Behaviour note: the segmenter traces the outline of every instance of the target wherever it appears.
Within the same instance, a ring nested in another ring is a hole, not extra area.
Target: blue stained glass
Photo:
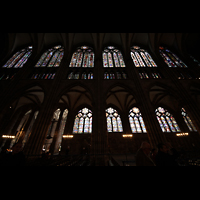
[[[123,129],[121,120],[120,116],[116,110],[110,107],[111,108],[106,109],[107,126],[107,131],[110,132],[123,132]]]
[[[20,53],[21,52],[18,52],[14,54],[6,63],[3,67],[3,68],[7,68],[10,64],[11,66],[11,64],[14,60]],[[12,65],[13,67],[13,64]],[[9,66],[9,68],[10,68],[10,67]]]
[[[118,131],[119,132],[123,132],[122,121],[121,123],[121,119],[118,115],[117,119]]]
[[[48,53],[49,52],[45,52],[41,57],[35,66],[36,67],[40,67],[41,64],[47,55]]]
[[[122,54],[119,50],[112,46],[109,46],[105,48],[102,54],[103,60],[103,67],[125,67],[125,65]]]
[[[163,47],[159,47],[159,51],[161,56],[164,60],[164,61],[168,66],[169,67],[179,67],[183,68],[181,67],[187,68],[187,65],[176,55],[169,50]]]
[[[83,127],[84,119],[85,118],[81,117],[79,122],[79,126],[78,133],[82,133],[83,131]]]
[[[84,55],[83,63],[83,67],[88,67],[88,59],[89,53],[87,51]]]
[[[109,66],[109,67],[113,67],[113,64],[112,57],[111,53],[108,53]]]
[[[50,52],[47,56],[45,60],[44,61],[41,66],[44,67],[46,66],[51,57],[53,53],[54,52]]]
[[[56,52],[52,57],[52,58],[47,67],[53,67],[56,60],[59,54],[59,52]]]
[[[103,53],[103,61],[104,67],[108,67],[107,54],[108,53]]]
[[[135,67],[157,67],[156,63],[154,61],[150,55],[146,50],[142,49],[139,49],[141,48],[137,46],[133,46],[131,49],[131,56],[133,61],[135,65]]]
[[[92,133],[92,117],[90,117],[89,132],[90,133]]]
[[[120,62],[121,67],[125,67],[125,65],[122,54],[120,53],[122,52],[118,52],[118,55]]]
[[[64,55],[64,52],[61,52],[58,57],[58,58],[55,63],[54,66],[55,67],[59,67],[60,64]]]
[[[134,107],[129,111],[129,120],[132,132],[133,133],[143,133],[141,132],[145,133],[147,132],[146,129],[142,116],[139,109],[140,108]]]
[[[73,133],[78,133],[78,129],[79,119],[77,116],[74,123]]]
[[[111,118],[109,117],[107,117],[107,128],[108,132],[112,132],[112,127]]]
[[[90,53],[89,62],[89,67],[94,67],[94,53],[92,52]]]
[[[73,53],[69,67],[94,67],[94,53],[93,53],[91,48],[87,46],[84,46],[77,48],[77,51]]]
[[[112,117],[112,122],[113,128],[113,132],[118,132],[117,123],[116,118],[114,117]]]
[[[119,64],[117,56],[115,52],[114,51],[113,55],[115,63],[116,68],[117,67],[120,67]]]
[[[92,111],[87,108],[83,108],[83,109],[79,111],[75,118],[73,130],[73,133],[92,133]]]
[[[49,49],[45,52],[42,55],[35,66],[36,67],[59,67],[61,61],[64,55],[63,48],[60,46],[56,46],[53,48]]]
[[[140,67],[140,65],[137,60],[133,52],[131,52],[131,56],[136,67]]]
[[[180,132],[180,129],[177,123],[172,115],[165,109],[161,107],[158,107],[155,111],[157,119],[161,128],[163,132]]]
[[[137,132],[135,126],[135,124],[132,117],[129,117],[129,121],[131,126],[132,133],[136,133]]]
[[[140,67],[145,67],[145,65],[140,56],[136,51],[135,53],[136,57],[138,60],[140,64]]]
[[[22,49],[22,50],[15,53],[6,63],[2,68],[13,68],[11,67],[18,68],[22,68],[23,66],[27,61],[30,56],[31,56],[32,52],[32,46],[27,47],[26,49]]]
[[[172,132],[175,132],[175,128],[173,126],[172,121],[168,118],[170,117],[166,116],[166,119],[170,127]]]
[[[44,73],[41,78],[42,79],[45,77],[45,73]]]
[[[146,128],[142,117],[140,115],[139,120],[144,133],[148,132],[146,130]]]

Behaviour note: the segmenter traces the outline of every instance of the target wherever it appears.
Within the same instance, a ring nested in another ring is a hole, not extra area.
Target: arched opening
[[[34,123],[39,113],[39,111],[43,102],[44,98],[44,93],[43,89],[39,86],[33,86],[16,94],[14,100],[11,101],[5,109],[6,109],[6,114],[4,118],[2,119],[1,124],[1,131],[2,137],[0,141],[1,150],[3,148],[12,148],[12,146],[16,143],[21,143],[23,149],[31,134],[32,129],[34,125]]]

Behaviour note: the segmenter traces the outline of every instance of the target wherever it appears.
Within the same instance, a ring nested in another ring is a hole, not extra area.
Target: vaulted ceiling
[[[130,109],[132,105],[135,105],[133,104],[137,102],[136,101],[133,95],[126,89],[121,86],[115,86],[108,92],[106,102],[107,106],[112,106],[114,105],[115,107],[120,109],[121,111],[126,109]]]
[[[17,97],[16,95],[14,102],[11,105],[13,109],[17,110],[20,107],[26,105],[34,105],[40,107],[40,106],[43,102],[44,98],[44,92],[42,88],[38,86],[34,86],[24,91],[17,93]]]
[[[71,88],[67,90],[68,91],[64,94],[62,96],[59,101],[60,104],[65,104],[67,107],[73,109],[71,110],[76,110],[79,106],[83,105],[92,107],[92,99],[91,94],[83,87],[79,86],[75,86]]]

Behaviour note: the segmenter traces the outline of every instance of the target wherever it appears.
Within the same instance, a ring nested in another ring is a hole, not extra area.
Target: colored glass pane
[[[133,52],[131,52],[131,56],[136,67],[140,67],[140,66]]]
[[[151,67],[151,64],[150,63],[143,52],[140,52],[141,55],[143,59],[148,67]]]
[[[125,65],[122,54],[119,52],[118,51],[118,55],[120,62],[121,67],[125,67]]]
[[[159,50],[160,54],[164,61],[168,66],[169,67],[174,67],[187,68],[187,66],[176,54],[172,53],[169,49],[162,47],[160,47]]]
[[[141,132],[145,133],[147,132],[146,129],[142,116],[139,109],[136,107],[132,108],[129,112],[129,118],[130,126],[133,134],[134,133],[141,133]]]
[[[135,52],[136,57],[139,62],[140,66],[141,67],[145,67],[145,65],[140,56],[139,53]]]
[[[108,54],[109,66],[109,67],[113,67],[113,65],[112,56],[110,52]]]
[[[125,65],[122,54],[119,50],[112,46],[109,46],[105,48],[102,55],[103,57],[103,67],[125,67]]]
[[[163,132],[179,132],[181,131],[175,119],[171,113],[170,113],[165,109],[161,107],[158,107],[155,111],[157,119],[161,128]]]
[[[150,55],[146,50],[142,49],[141,48],[137,46],[133,46],[131,49],[131,56],[134,63],[135,67],[157,67],[156,63],[155,63]],[[142,76],[139,78],[143,78]]]
[[[114,51],[113,55],[115,63],[116,68],[117,67],[120,67],[119,64],[117,56],[115,52]]]
[[[81,46],[83,47],[78,47],[76,52],[73,53],[69,67],[94,67],[94,54],[92,50],[93,49],[87,46]]]
[[[31,56],[32,52],[32,46],[27,47],[26,49],[22,49],[22,50],[15,53],[6,63],[2,68],[13,68],[11,67],[18,68],[22,68],[23,66],[27,61],[30,56]]]
[[[197,130],[192,121],[186,112],[184,108],[182,108],[181,111],[181,113],[185,122],[188,127],[190,131],[193,131],[197,132]]]
[[[107,124],[107,128],[108,132],[123,132],[123,129],[121,120],[120,116],[116,110],[110,107],[111,108],[106,109]]]
[[[73,133],[92,133],[92,111],[87,108],[83,108],[83,109],[79,111],[77,115],[75,117],[74,125],[73,129]]]
[[[47,50],[47,51],[42,54],[42,55],[35,66],[36,67],[59,67],[61,61],[64,55],[63,48],[60,46],[56,46],[52,48]]]
[[[79,122],[79,126],[78,133],[82,133],[83,131],[83,127],[84,119],[85,118],[81,117]]]

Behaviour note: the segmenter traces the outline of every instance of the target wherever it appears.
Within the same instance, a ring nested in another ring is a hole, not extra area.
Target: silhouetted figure
[[[172,147],[169,143],[165,144],[161,143],[157,145],[158,149],[158,154],[156,156],[156,165],[159,166],[178,166],[177,161],[176,163],[176,159],[178,156],[178,152],[173,148]]]
[[[137,151],[136,155],[135,159],[136,157],[136,166],[155,166],[155,164],[151,158],[150,157],[151,147],[149,143],[147,142],[142,142],[140,149]]]

